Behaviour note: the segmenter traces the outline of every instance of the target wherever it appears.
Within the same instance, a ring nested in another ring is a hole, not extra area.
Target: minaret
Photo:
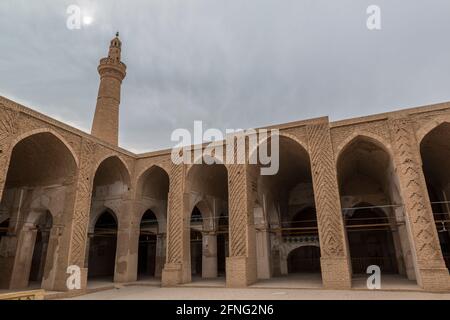
[[[114,145],[118,145],[119,116],[120,94],[122,81],[126,75],[126,65],[121,60],[121,42],[119,38],[119,33],[117,32],[116,36],[111,42],[108,57],[101,59],[98,67],[98,71],[100,75],[100,83],[95,113],[91,133],[98,138]]]

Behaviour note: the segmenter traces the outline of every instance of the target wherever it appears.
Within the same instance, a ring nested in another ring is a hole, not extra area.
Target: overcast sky
[[[446,0],[194,0],[126,0],[120,1],[0,0],[0,94],[81,129],[89,132],[95,108],[99,79],[96,69],[100,58],[106,56],[109,43],[118,29],[123,43],[123,60],[128,66],[128,74],[123,84],[120,114],[120,145],[135,152],[150,151],[173,146],[169,136],[176,127],[192,129],[194,120],[203,120],[205,127],[224,128],[249,128],[328,115],[331,121],[450,100],[450,1]],[[83,26],[79,31],[66,28],[67,9],[70,4],[80,5],[84,15],[94,18],[92,24]],[[368,31],[366,9],[373,3],[381,8],[381,31]]]

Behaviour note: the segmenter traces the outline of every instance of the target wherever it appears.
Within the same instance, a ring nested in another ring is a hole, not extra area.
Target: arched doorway
[[[117,246],[117,241],[129,241],[129,237],[123,232],[117,232],[125,219],[121,219],[129,209],[127,202],[130,189],[130,176],[127,168],[122,160],[116,156],[111,156],[101,162],[96,171],[93,183],[90,220],[89,231],[89,255],[85,262],[85,264],[88,269],[88,280],[99,279],[107,281],[125,281],[127,274],[119,268],[115,268],[115,262],[126,258],[128,254],[129,248],[125,246]]]
[[[158,221],[155,215],[152,210],[147,210],[144,214],[141,221],[140,228],[139,244],[138,253],[138,279],[150,277],[155,277],[156,256],[157,244],[158,225]]]
[[[353,211],[348,213],[346,217],[346,226],[352,265],[353,274],[365,274],[368,266],[373,265],[378,265],[384,274],[394,274],[398,273],[398,268],[396,259],[394,242],[390,226],[390,221],[384,212],[377,208],[369,204],[362,204]]]
[[[294,242],[315,242],[317,245],[303,245],[293,250],[288,254],[287,263],[288,274],[297,273],[321,273],[319,238],[317,221],[315,208],[311,207],[306,207],[299,211],[294,215],[286,228],[283,228],[282,232],[284,239],[288,239]]]
[[[49,211],[45,212],[47,213],[42,214],[36,224],[36,238],[34,246],[32,261],[29,278],[29,282],[39,283],[40,284],[43,278],[44,271],[47,255],[47,251],[49,243],[50,235],[53,223],[53,219]]]
[[[389,152],[379,143],[375,139],[359,136],[345,146],[338,158],[337,167],[339,189],[346,228],[346,233],[353,274],[365,274],[369,265],[379,265],[383,274],[390,273],[406,276],[410,279],[415,279],[415,275],[408,234],[404,218],[404,210],[399,192],[398,181]]]
[[[190,232],[190,255],[191,275],[197,278],[216,278],[220,276],[225,276],[228,238],[228,175],[226,167],[221,164],[197,164],[192,167],[188,173],[186,181],[187,185],[187,192],[191,194],[191,198],[194,205],[192,212],[190,213],[188,229]]]
[[[287,266],[288,264],[288,274],[301,273],[316,273],[320,272],[320,248],[316,246],[301,246],[289,252]]]
[[[423,170],[428,190],[429,197],[438,234],[441,250],[447,267],[450,271],[450,123],[443,123],[428,133],[421,142],[420,148],[423,166]]]
[[[88,269],[88,278],[93,279],[93,278],[111,281],[114,279],[116,255],[117,239],[117,220],[114,214],[110,210],[106,210],[100,215],[95,224],[94,233],[90,235]]]
[[[36,220],[38,214],[45,214],[48,210],[66,213],[73,209],[72,195],[74,194],[77,165],[74,155],[66,143],[54,134],[49,132],[41,132],[29,136],[21,140],[13,147],[0,206],[0,215],[2,222],[3,228],[0,246],[9,249],[9,255],[0,255],[0,288],[11,289],[24,289],[28,287],[30,277],[34,284],[34,288],[41,287],[51,290],[56,285],[55,281],[58,268],[53,265],[61,251],[58,247],[60,234],[49,238],[41,223]],[[67,220],[66,214],[60,214],[54,217],[53,224],[61,226],[66,231],[71,228],[64,228]],[[40,250],[45,253],[38,259]],[[4,218],[9,219],[10,223],[4,222]],[[45,256],[53,257],[46,261]]]
[[[254,218],[256,231],[257,267],[258,279],[269,279],[273,277],[287,276],[297,274],[289,279],[298,283],[306,280],[315,282],[317,286],[321,285],[320,253],[317,220],[309,154],[302,145],[292,138],[280,135],[279,140],[279,171],[274,175],[260,175],[261,165],[251,165],[252,175],[258,177],[256,183],[257,198],[254,210]],[[256,153],[261,147],[271,151],[273,140],[269,140],[260,144]],[[305,248],[297,250],[298,244]],[[299,273],[305,274],[298,277]],[[309,275],[313,272],[317,275]]]
[[[162,270],[165,263],[166,247],[166,232],[167,210],[167,205],[169,189],[169,176],[163,168],[158,166],[153,166],[143,172],[138,181],[136,188],[137,193],[136,198],[136,206],[142,208],[152,208],[145,212],[144,216],[136,218],[141,220],[135,223],[141,223],[139,239],[135,239],[138,246],[138,258],[137,278],[140,279],[151,277],[158,278],[162,277]]]

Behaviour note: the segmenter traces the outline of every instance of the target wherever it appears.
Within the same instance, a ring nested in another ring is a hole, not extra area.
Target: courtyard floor
[[[345,300],[395,300],[399,299],[404,300],[450,300],[450,293],[443,294],[406,291],[373,291],[351,290],[333,290],[311,289],[266,289],[252,288],[238,289],[197,287],[199,288],[186,287],[164,288],[148,286],[137,286],[118,287],[114,289],[103,291],[72,298],[76,300],[192,300],[220,300],[224,299],[229,300],[328,300],[332,299]]]
[[[296,274],[283,277],[277,277],[267,280],[260,280],[247,288],[241,289],[226,288],[225,278],[205,279],[193,277],[191,283],[183,284],[173,288],[161,288],[159,278],[141,278],[135,282],[123,284],[116,284],[112,282],[112,278],[97,278],[88,280],[87,294],[75,297],[75,299],[97,300],[101,299],[112,300],[122,299],[155,300],[200,300],[221,299],[244,300],[278,299],[283,300],[320,299],[324,300],[331,299],[370,299],[441,299],[450,300],[450,293],[427,293],[422,291],[416,283],[398,275],[384,275],[381,280],[381,290],[368,290],[366,286],[366,275],[355,276],[352,281],[352,290],[326,290],[322,288],[322,282],[320,274]],[[59,299],[71,296],[64,293],[46,291],[47,299]],[[29,289],[39,289],[39,283],[31,283]],[[12,291],[0,290],[0,294]]]

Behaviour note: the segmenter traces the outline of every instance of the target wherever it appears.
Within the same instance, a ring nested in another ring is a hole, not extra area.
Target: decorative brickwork
[[[350,287],[350,273],[348,263],[348,256],[345,238],[345,232],[340,203],[338,186],[336,173],[336,169],[328,123],[320,124],[308,126],[307,130],[315,199],[320,241],[321,253],[321,260],[324,286],[341,288]]]
[[[17,123],[18,113],[15,111],[5,107],[3,104],[0,104],[1,111],[0,112],[0,200],[3,193],[4,184],[5,185],[8,166],[10,158],[11,150],[11,143],[13,138],[17,131]]]
[[[449,274],[444,262],[440,248],[439,242],[426,187],[425,181],[421,167],[420,153],[410,120],[403,118],[390,120],[390,126],[394,147],[394,160],[399,177],[402,196],[404,202],[407,219],[413,240],[413,245],[417,259],[416,264],[416,272],[418,272],[418,280],[424,288],[431,290],[438,290],[447,289],[449,284]],[[429,273],[431,272],[435,273],[434,280],[430,280]]]
[[[75,206],[73,219],[70,256],[70,263],[74,265],[84,266],[87,232],[90,211],[93,180],[93,158],[95,154],[95,146],[92,142],[84,140],[82,144],[82,149],[80,165],[77,182]]]

